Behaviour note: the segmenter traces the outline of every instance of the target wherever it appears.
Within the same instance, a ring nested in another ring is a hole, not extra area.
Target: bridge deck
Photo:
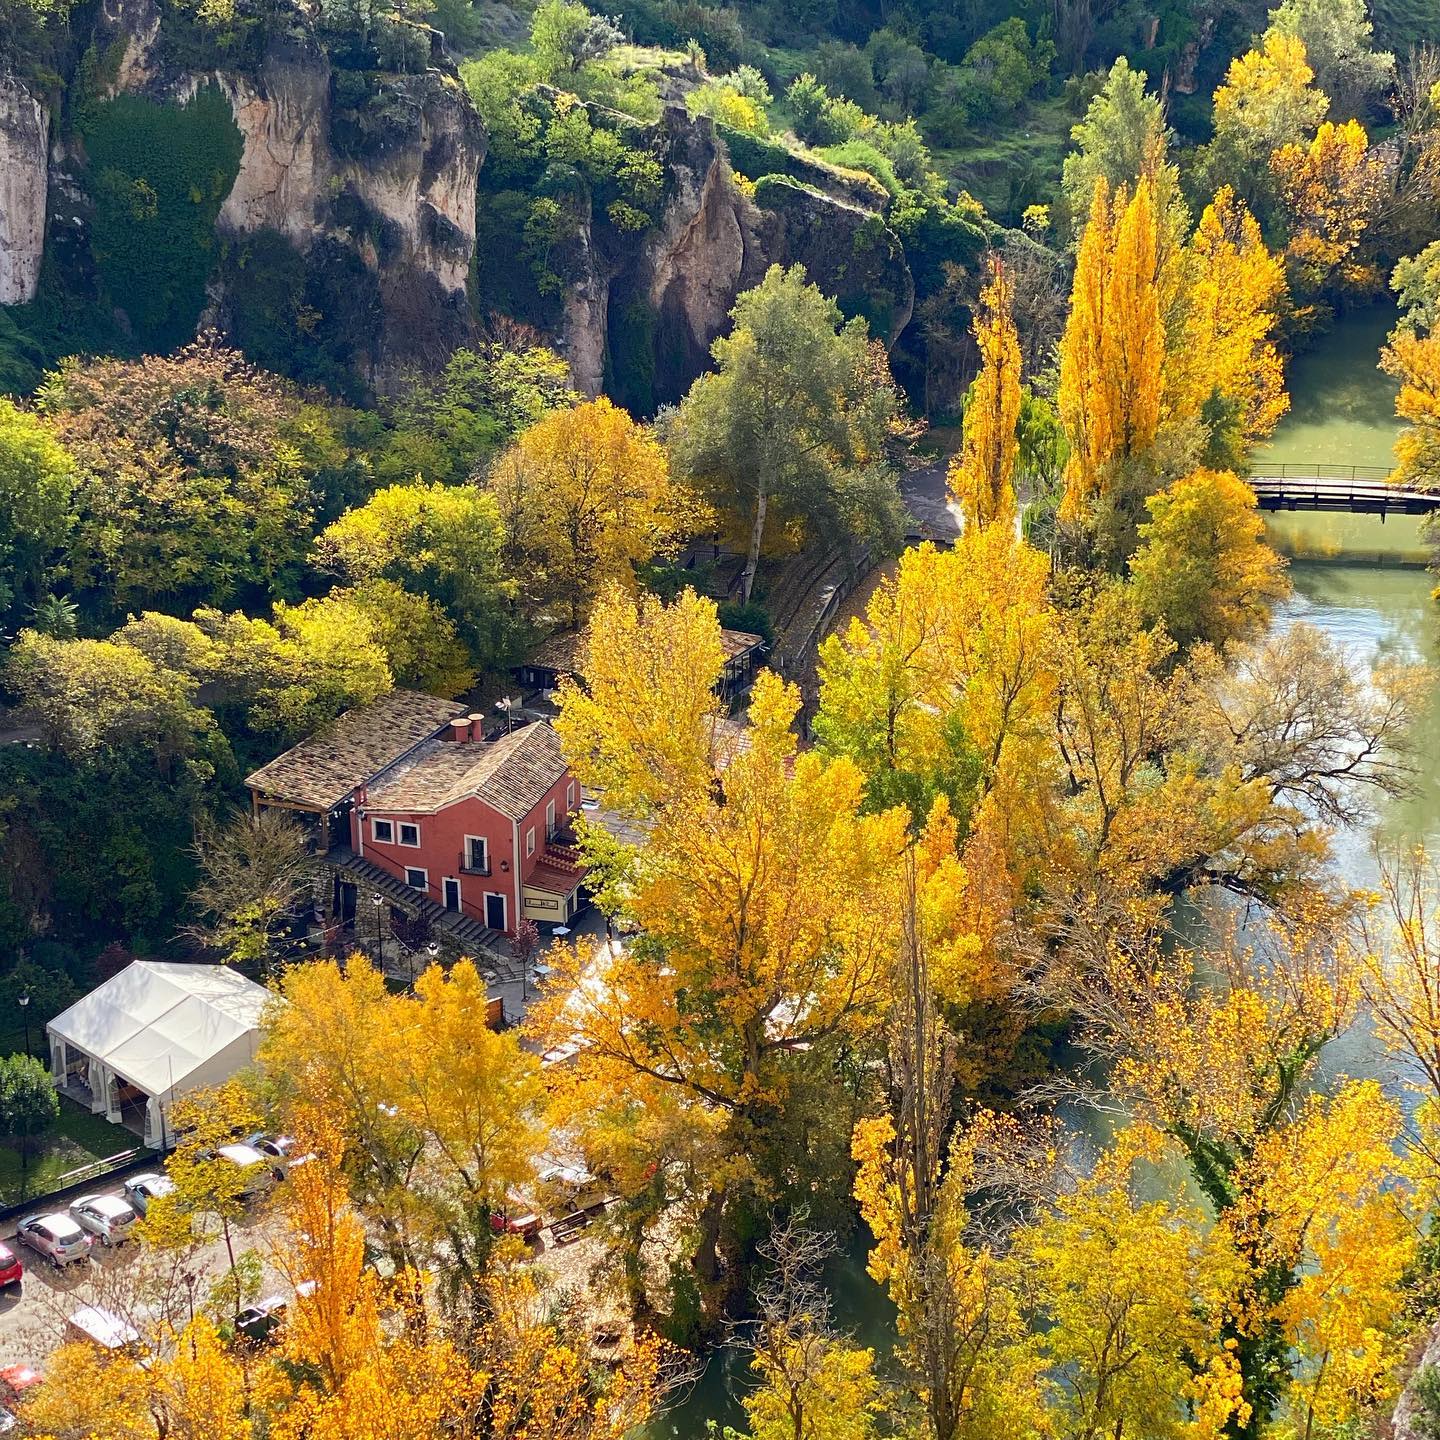
[[[1307,467],[1309,473],[1288,473],[1301,468],[1286,465],[1271,468],[1257,467],[1249,482],[1257,497],[1258,508],[1265,511],[1308,511],[1387,515],[1391,514],[1426,515],[1440,510],[1440,493],[1397,487],[1386,482],[1387,471],[1379,467]]]

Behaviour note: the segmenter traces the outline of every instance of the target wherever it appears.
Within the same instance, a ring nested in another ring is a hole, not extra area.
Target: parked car
[[[243,1175],[243,1189],[246,1195],[253,1197],[270,1188],[275,1182],[276,1177],[271,1158],[249,1144],[237,1142],[220,1146],[209,1158],[223,1161],[235,1166]]]
[[[283,1296],[275,1295],[261,1300],[241,1311],[236,1322],[236,1338],[252,1345],[261,1346],[272,1343],[284,1321],[287,1303]]]
[[[255,1149],[270,1160],[277,1179],[283,1179],[292,1168],[307,1163],[315,1157],[309,1153],[298,1153],[296,1138],[286,1135],[271,1135],[264,1132],[257,1132],[245,1138],[243,1143]]]
[[[32,1367],[21,1364],[0,1368],[0,1401],[7,1407],[12,1407],[24,1396],[25,1392],[42,1381],[42,1375]]]
[[[18,1422],[13,1410],[28,1389],[40,1383],[42,1378],[39,1372],[26,1365],[13,1365],[0,1369],[0,1434],[7,1434],[14,1430]]]
[[[140,1342],[139,1332],[129,1322],[114,1312],[99,1306],[86,1306],[72,1314],[66,1321],[65,1338],[69,1341],[88,1341],[108,1351],[138,1350]]]
[[[175,1187],[173,1180],[161,1173],[146,1173],[130,1178],[122,1188],[123,1197],[140,1216],[146,1215],[151,1201],[174,1191]]]
[[[109,1194],[98,1194],[79,1198],[70,1205],[70,1214],[82,1228],[97,1238],[107,1247],[121,1244],[128,1238],[139,1217],[132,1205],[120,1196]]]
[[[527,1240],[537,1236],[543,1227],[543,1218],[523,1196],[511,1191],[507,1194],[504,1208],[491,1213],[490,1223],[493,1233],[514,1235]]]
[[[33,1215],[21,1220],[17,1228],[16,1238],[47,1258],[58,1268],[86,1260],[90,1249],[90,1239],[73,1218],[63,1212],[44,1215]]]
[[[0,1242],[0,1288],[21,1282],[23,1274],[23,1267],[20,1260],[9,1247]]]

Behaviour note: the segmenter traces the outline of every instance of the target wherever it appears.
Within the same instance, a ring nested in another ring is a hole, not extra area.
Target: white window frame
[[[425,894],[428,898],[428,869],[424,867],[412,866],[405,866],[405,883],[407,887],[420,893]],[[420,873],[424,878],[424,886],[417,886],[412,883],[410,876],[415,873]]]
[[[576,790],[575,783],[572,779],[567,786],[566,798],[567,812],[573,812],[575,808],[576,798]]]
[[[536,842],[535,839],[535,828],[533,825],[527,828],[526,835],[526,858],[530,857],[534,854]]]
[[[488,874],[491,869],[491,857],[489,839],[485,836],[468,834],[463,837],[464,841],[464,850],[465,868],[473,871],[478,870],[482,873]],[[478,842],[482,848],[482,864],[478,867],[471,863],[473,853],[472,842]]]
[[[556,831],[556,801],[552,798],[546,804],[546,823],[545,830],[547,842],[553,838]]]
[[[396,822],[396,829],[397,843],[408,848],[421,848],[421,837],[420,826],[418,822]],[[407,841],[404,836],[407,829],[413,830],[415,839]]]
[[[384,844],[394,844],[395,828],[393,820],[371,816],[372,834],[373,843]],[[382,835],[379,831],[383,825],[389,833]]]

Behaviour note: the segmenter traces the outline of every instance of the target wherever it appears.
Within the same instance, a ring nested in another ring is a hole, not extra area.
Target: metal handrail
[[[1261,459],[1251,464],[1251,478],[1276,480],[1293,479],[1316,481],[1374,480],[1385,481],[1392,472],[1388,466],[1327,464],[1322,462],[1274,462]]]

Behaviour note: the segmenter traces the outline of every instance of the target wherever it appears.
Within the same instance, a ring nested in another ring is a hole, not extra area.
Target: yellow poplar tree
[[[991,256],[990,277],[981,294],[972,329],[982,366],[968,397],[963,414],[963,448],[950,467],[949,490],[962,507],[966,526],[1013,525],[1016,507],[1013,477],[1018,446],[1016,427],[1021,401],[1021,357],[1018,334],[1012,315],[1013,287],[1001,259]]]
[[[785,1112],[795,1056],[872,1031],[884,1017],[889,952],[895,937],[895,894],[906,826],[904,811],[863,814],[864,778],[853,762],[799,751],[792,727],[799,705],[799,691],[764,671],[754,689],[746,741],[700,784],[687,775],[676,789],[662,779],[663,819],[630,854],[627,911],[645,932],[646,943],[591,956],[577,951],[556,955],[557,995],[575,991],[575,1002],[557,1006],[542,1022],[549,1042],[580,1041],[574,1065],[601,1102],[639,1077],[670,1087],[683,1106],[719,1117],[714,1169],[697,1182],[707,1191],[697,1261],[703,1279],[713,1276],[718,1235],[731,1194],[757,1181],[752,1169],[758,1140]],[[641,818],[656,796],[596,755],[599,737],[612,728],[624,734],[635,721],[617,706],[639,698],[641,716],[663,714],[662,695],[636,697],[630,686],[595,685],[586,697],[574,686],[562,691],[560,727],[580,781],[592,785],[614,774],[628,814]],[[617,638],[593,625],[582,669],[589,678]],[[633,619],[620,627],[621,635],[644,623],[632,601]],[[627,669],[624,652],[601,662]]]
[[[1371,152],[1368,135],[1357,120],[1337,124],[1328,121],[1320,125],[1310,144],[1291,143],[1275,151],[1270,160],[1287,218],[1289,233],[1286,253],[1301,289],[1310,293],[1332,288],[1368,294],[1380,288],[1381,272],[1360,248],[1381,204],[1386,184],[1383,159]]]
[[[1200,469],[1178,480],[1146,502],[1152,519],[1140,527],[1141,546],[1130,560],[1131,575],[1140,606],[1147,619],[1161,622],[1180,645],[1200,640],[1219,645],[1257,629],[1269,616],[1271,604],[1287,593],[1283,559],[1263,541],[1264,523],[1257,510],[1254,491],[1231,472]]]
[[[1090,216],[1079,247],[1069,316],[1060,347],[1060,380],[1056,403],[1071,446],[1061,514],[1074,519],[1106,488],[1106,468],[1114,461],[1141,454],[1152,445],[1161,419],[1162,374],[1165,355],[1165,303],[1167,286],[1151,180],[1142,176],[1131,195],[1122,188],[1112,197],[1104,177],[1098,178]]]
[[[1238,429],[1245,441],[1267,437],[1289,407],[1282,361],[1272,337],[1285,293],[1284,264],[1265,247],[1257,220],[1229,187],[1223,187],[1204,211],[1189,245],[1189,283],[1182,332],[1172,345],[1165,378],[1167,412],[1179,415],[1197,414],[1213,392],[1235,405]]]

